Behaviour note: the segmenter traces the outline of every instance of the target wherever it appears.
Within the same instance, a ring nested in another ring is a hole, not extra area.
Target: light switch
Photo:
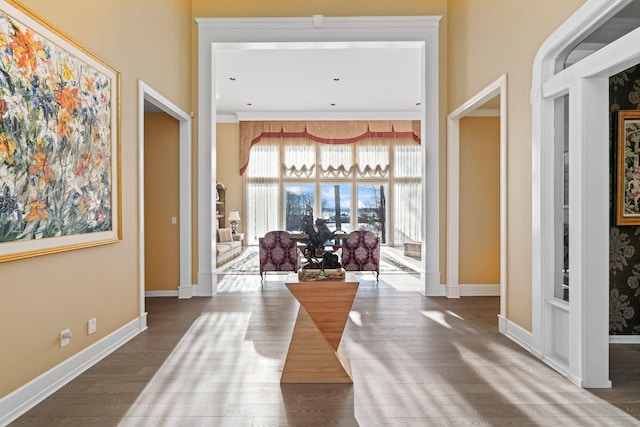
[[[177,224],[177,217],[173,216],[171,218],[171,223],[173,224]]]

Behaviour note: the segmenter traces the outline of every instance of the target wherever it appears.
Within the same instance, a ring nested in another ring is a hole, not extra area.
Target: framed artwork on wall
[[[615,199],[616,213],[616,225],[640,225],[640,110],[620,110],[618,114],[616,157],[616,195]]]
[[[0,262],[8,261],[121,241],[121,195],[119,141],[120,137],[120,73],[15,1],[0,1]]]

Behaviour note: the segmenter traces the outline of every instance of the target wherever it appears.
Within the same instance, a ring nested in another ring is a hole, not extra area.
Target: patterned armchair
[[[380,255],[380,242],[379,238],[369,231],[364,231],[358,230],[350,233],[342,242],[342,265],[345,270],[352,271],[372,271],[376,272],[376,281],[379,277]]]
[[[265,234],[265,236],[259,239],[259,254],[260,274],[262,279],[264,279],[263,273],[270,271],[288,271],[297,272],[300,267],[300,255],[297,246],[297,242],[291,238],[290,234],[285,231],[270,231]]]

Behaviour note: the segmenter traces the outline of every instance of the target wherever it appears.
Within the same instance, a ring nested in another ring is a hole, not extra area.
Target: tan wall
[[[217,124],[217,175],[216,180],[224,183],[226,187],[225,200],[225,209],[227,218],[232,209],[238,210],[241,218],[236,231],[243,233],[245,228],[244,222],[245,214],[244,179],[239,173],[240,166],[239,155],[239,124],[235,123]],[[230,227],[229,221],[225,218],[225,226]]]
[[[151,291],[166,290],[177,290],[179,286],[179,238],[179,121],[165,113],[145,113],[144,171],[145,193],[145,290]],[[172,224],[172,217],[176,217],[176,224]]]
[[[507,318],[526,329],[531,330],[532,315],[531,278],[532,271],[531,260],[532,211],[531,200],[531,116],[530,96],[532,69],[535,55],[546,38],[582,4],[585,0],[481,0],[451,0],[449,4],[448,68],[449,72],[448,97],[449,112],[453,110],[505,73],[508,77],[508,171]]]
[[[189,3],[179,0],[106,0],[25,0],[25,4],[69,36],[120,71],[122,75],[121,127],[122,183],[122,218],[123,240],[119,243],[0,264],[0,334],[3,340],[0,356],[0,398],[135,319],[139,316],[137,184],[137,81],[141,79],[185,110],[190,111],[190,67],[191,19]],[[59,349],[59,332],[69,327],[73,333],[71,344]],[[97,317],[97,332],[89,337],[86,333],[87,319]]]
[[[500,226],[499,213],[500,117],[467,117],[460,120],[460,155],[459,160],[460,178],[460,194],[459,209],[460,213],[459,232],[459,283],[464,284],[498,284],[500,279]]]

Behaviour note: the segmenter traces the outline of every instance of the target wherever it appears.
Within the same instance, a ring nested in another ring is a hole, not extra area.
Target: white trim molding
[[[203,294],[212,295],[217,292],[214,243],[215,219],[212,214],[213,184],[216,174],[216,143],[215,124],[211,118],[216,117],[216,53],[224,49],[281,49],[304,47],[316,49],[365,45],[373,43],[395,45],[408,44],[422,47],[421,73],[423,80],[421,97],[423,109],[419,117],[422,129],[422,158],[425,175],[422,185],[424,218],[422,254],[423,266],[421,293],[425,295],[439,294],[440,281],[439,260],[439,65],[439,28],[441,16],[371,17],[326,17],[316,15],[311,17],[291,18],[196,18],[198,29],[198,52],[199,134],[198,149],[199,169],[198,184],[199,198],[198,202],[199,234],[198,287]],[[288,120],[294,114],[300,114],[305,112],[286,112],[271,119]]]
[[[500,103],[499,113],[500,119],[500,261],[500,282],[499,286],[500,304],[500,314],[506,318],[507,272],[507,74],[501,76],[470,99],[448,115],[447,156],[447,288],[447,296],[455,298],[465,295],[460,289],[459,278],[459,205],[460,190],[459,185],[460,127],[460,120],[477,112],[480,107],[499,95]]]
[[[515,323],[506,319],[503,315],[498,315],[499,327],[500,332],[519,345],[526,350],[532,353],[537,356],[534,349],[532,345],[532,334],[528,331]]]
[[[147,298],[168,297],[179,297],[179,291],[177,290],[164,290],[160,291],[145,291],[145,297]]]
[[[180,242],[179,277],[179,298],[190,298],[192,294],[192,258],[191,181],[191,116],[182,110],[169,100],[145,83],[139,79],[138,84],[138,195],[139,215],[138,219],[139,229],[139,272],[140,294],[140,313],[144,314],[145,279],[144,200],[145,181],[144,176],[145,157],[144,148],[144,119],[145,101],[151,104],[156,108],[179,121],[179,201],[180,205],[179,216],[179,238]]]
[[[490,296],[494,297],[496,296],[500,296],[500,284],[459,284],[460,297],[469,296]]]
[[[531,96],[532,108],[532,340],[536,352],[549,364],[579,386],[590,388],[611,388],[609,377],[609,283],[608,244],[609,222],[608,145],[601,142],[608,140],[609,118],[609,77],[640,61],[640,30],[636,29],[561,71],[555,69],[558,61],[566,56],[570,48],[628,4],[631,0],[589,0],[543,43],[534,60]],[[556,300],[555,290],[558,274],[558,256],[556,246],[557,214],[555,170],[562,150],[557,150],[554,143],[563,126],[568,126],[569,152],[569,233],[572,248],[569,253],[570,295],[568,304]],[[565,102],[556,102],[568,94],[568,120],[565,116]],[[558,345],[569,354],[558,352]],[[566,337],[568,343],[562,344],[562,337]]]
[[[636,345],[640,344],[640,335],[610,335],[609,338],[609,343],[612,344],[632,344]]]
[[[48,371],[0,399],[0,425],[7,425],[31,409],[82,373],[93,366],[146,329],[146,314],[135,319],[113,333],[74,355]]]

